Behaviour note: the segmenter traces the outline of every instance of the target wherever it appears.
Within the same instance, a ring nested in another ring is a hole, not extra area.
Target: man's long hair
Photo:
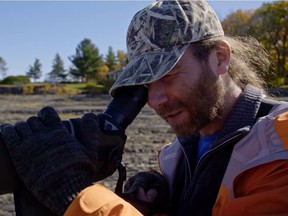
[[[248,83],[262,90],[267,95],[265,82],[262,78],[262,74],[268,72],[270,66],[269,55],[265,49],[255,38],[251,37],[231,37],[225,36],[220,38],[213,38],[197,42],[191,44],[191,48],[194,55],[201,61],[205,62],[206,64],[211,50],[218,46],[219,42],[225,40],[230,44],[231,50],[231,55],[230,64],[228,72],[231,77],[236,84],[243,90]]]

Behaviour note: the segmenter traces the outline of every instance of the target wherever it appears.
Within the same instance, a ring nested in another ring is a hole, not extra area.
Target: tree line
[[[71,61],[72,65],[69,69],[65,69],[63,60],[57,52],[52,62],[52,69],[47,75],[46,79],[52,82],[64,82],[70,80],[84,82],[93,82],[98,81],[103,79],[109,71],[119,70],[120,69],[127,65],[128,60],[127,55],[124,51],[118,50],[116,55],[111,47],[108,48],[108,53],[104,58],[99,52],[98,48],[92,42],[90,39],[85,38],[77,45],[76,49],[76,53],[68,58]],[[29,66],[29,68],[25,75],[35,82],[41,78],[42,74],[42,65],[40,59],[36,58],[33,64]],[[3,79],[6,75],[7,67],[4,59],[0,56],[0,72],[2,73]]]
[[[288,50],[288,1],[277,1],[270,3],[265,3],[259,8],[255,10],[238,10],[230,14],[221,22],[226,35],[237,36],[253,36],[263,45],[270,54],[272,66],[267,73],[262,74],[268,86],[282,85],[288,77],[288,64],[287,60]],[[108,72],[120,69],[128,63],[127,54],[123,51],[118,51],[114,54],[112,47],[108,47],[108,54],[104,57],[100,54],[98,49],[90,39],[84,39],[77,45],[75,54],[67,58],[72,62],[72,66],[67,71],[64,67],[63,61],[58,53],[55,56],[52,63],[52,70],[48,74],[48,78],[52,80],[56,80],[64,81],[68,79],[84,82],[93,82],[103,79]],[[29,70],[26,73],[27,76],[36,82],[42,75],[41,67],[42,67],[40,60],[36,58],[33,64],[29,66]],[[5,78],[7,69],[5,60],[0,55],[0,72]]]

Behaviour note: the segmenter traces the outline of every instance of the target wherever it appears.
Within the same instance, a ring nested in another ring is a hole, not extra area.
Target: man
[[[169,145],[164,146],[159,155],[161,174],[154,172],[142,172],[129,179],[125,187],[128,200],[137,200],[135,206],[143,205],[155,207],[154,203],[165,204],[170,215],[288,215],[288,200],[285,195],[288,191],[288,144],[286,132],[288,121],[288,105],[284,103],[277,103],[266,99],[262,81],[258,75],[261,70],[267,70],[269,66],[267,54],[259,44],[251,38],[239,40],[224,36],[220,23],[215,13],[205,1],[156,1],[134,15],[128,30],[127,39],[129,63],[110,91],[112,96],[118,87],[138,85],[146,85],[148,89],[148,105],[170,124],[178,137]],[[72,175],[64,175],[61,182],[55,162],[49,161],[55,168],[47,177],[53,184],[48,184],[43,181],[35,187],[29,176],[20,174],[21,179],[29,183],[27,187],[41,202],[58,214],[75,215],[141,215],[135,208],[113,193],[100,185],[91,185],[97,171],[89,161],[93,152],[91,141],[82,140],[84,147],[76,140],[69,136],[59,143],[63,148],[70,143],[80,148],[69,151],[75,156],[77,151],[82,152],[82,160],[73,162],[74,171],[79,173],[79,179]],[[52,119],[45,134],[50,137],[49,143],[52,150],[55,148],[53,138],[54,122],[58,129],[62,127],[55,111],[43,109],[37,119],[44,123]],[[29,144],[25,136],[13,141],[8,135],[15,131],[13,127],[8,127],[1,130],[13,159],[13,150],[17,145]],[[97,131],[97,116],[83,116],[83,122],[92,130]],[[19,134],[24,131],[28,124],[16,128]],[[169,195],[162,196],[167,182]],[[48,196],[54,189],[55,193],[52,199],[47,199],[44,195]],[[62,130],[56,135],[60,137],[66,133]],[[102,142],[96,135],[91,139]],[[64,178],[73,176],[66,184]],[[87,152],[85,141],[90,144]],[[63,190],[57,189],[59,182]],[[152,209],[152,213],[163,212]],[[98,160],[90,160],[96,164]],[[36,137],[36,131],[31,137]],[[68,158],[65,163],[70,164]]]

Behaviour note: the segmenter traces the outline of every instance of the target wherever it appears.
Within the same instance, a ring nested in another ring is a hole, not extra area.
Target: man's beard
[[[156,110],[157,114],[167,121],[164,116],[173,110],[184,109],[189,113],[189,118],[182,122],[176,125],[171,125],[172,128],[177,135],[183,136],[192,134],[194,131],[198,131],[208,124],[215,120],[220,118],[224,107],[224,88],[223,84],[213,73],[210,68],[204,67],[198,81],[198,83],[195,87],[187,86],[187,91],[183,92],[182,98],[176,101],[172,101],[160,108]]]

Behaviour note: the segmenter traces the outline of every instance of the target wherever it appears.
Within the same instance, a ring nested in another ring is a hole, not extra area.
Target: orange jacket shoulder
[[[99,184],[95,184],[95,185],[88,187],[79,193],[79,194],[73,201],[65,212],[64,216],[76,216],[74,215],[81,216],[104,216],[108,215],[121,216],[138,216],[143,215],[138,211],[130,204],[117,195],[113,192],[107,188]]]
[[[258,215],[273,216],[288,215],[288,200],[287,196],[288,192],[288,160],[277,160],[275,161],[252,168],[244,172],[237,177],[234,182],[234,191],[235,199],[229,200],[222,210],[222,216],[229,216]]]

